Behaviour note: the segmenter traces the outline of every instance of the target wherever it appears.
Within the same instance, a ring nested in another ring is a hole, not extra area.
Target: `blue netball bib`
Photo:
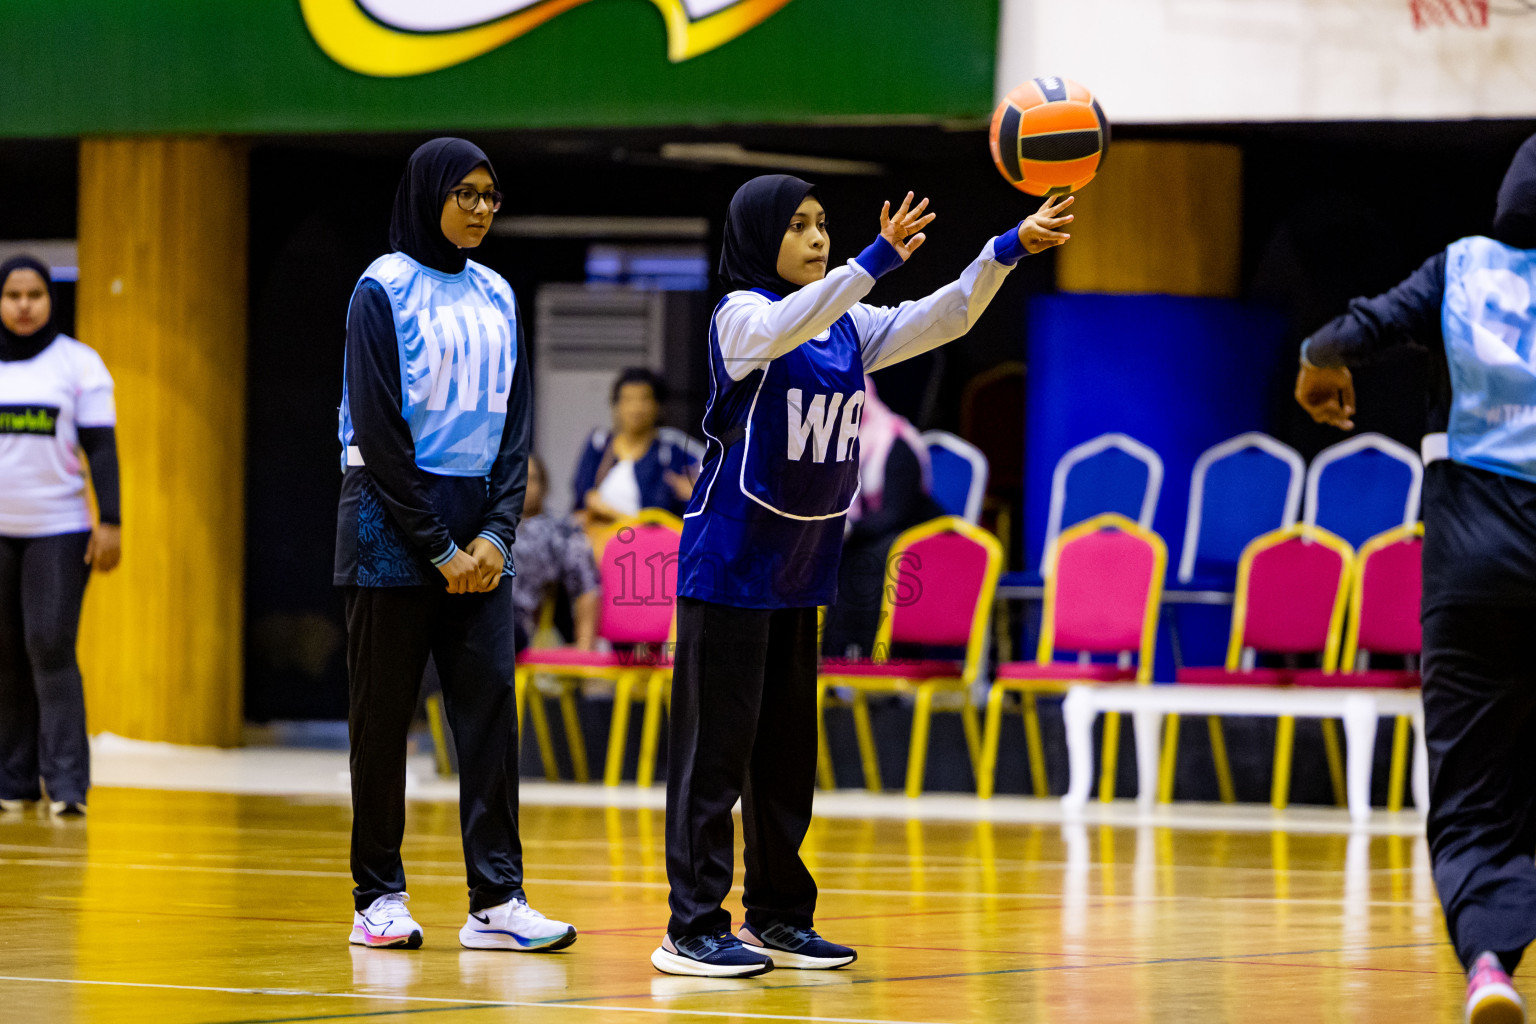
[[[710,442],[703,470],[686,514],[680,554],[679,593],[686,597],[754,608],[810,607],[834,600],[845,515],[858,491],[858,432],[864,405],[862,353],[852,317],[845,315],[823,334],[737,380],[728,373],[713,318],[710,338],[711,392],[703,429]]]
[[[704,426],[711,438],[740,437],[741,455],[715,459],[689,513],[699,512],[712,501],[728,507],[744,499],[778,516],[793,520],[820,520],[846,515],[858,489],[858,433],[864,403],[863,372],[859,340],[851,317],[844,315],[825,332],[736,382],[726,373],[712,322],[711,353],[714,374],[712,398]]]
[[[849,317],[837,320],[825,338],[812,340],[774,361],[763,371],[748,423],[738,485],[745,496],[780,516],[795,519],[823,519],[846,514],[856,494],[858,483],[858,432],[864,399],[863,373],[858,344]]]
[[[1462,238],[1448,248],[1442,324],[1453,393],[1448,429],[1449,455],[1456,462],[1536,482],[1536,310],[1536,251],[1517,250],[1485,237]]]
[[[378,258],[363,275],[380,283],[390,297],[402,376],[402,410],[414,440],[418,467],[445,476],[487,476],[499,451],[516,365],[516,308],[510,288],[500,276],[471,260],[461,274],[443,274],[424,267],[399,252]],[[344,397],[340,431],[343,447],[353,443],[349,409]]]

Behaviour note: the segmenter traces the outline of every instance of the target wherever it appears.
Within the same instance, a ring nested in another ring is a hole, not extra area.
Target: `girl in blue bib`
[[[853,962],[855,951],[823,940],[812,928],[817,890],[798,853],[811,817],[816,755],[817,606],[833,602],[846,515],[858,487],[858,435],[865,398],[863,375],[933,349],[968,332],[1020,257],[1065,242],[1070,197],[1047,201],[1032,217],[988,242],[959,279],[925,298],[883,308],[861,302],[878,278],[900,267],[923,243],[933,215],[909,193],[897,211],[881,208],[879,235],[856,257],[832,268],[825,213],[810,184],[790,175],[767,175],[745,183],[730,203],[719,273],[731,290],[714,310],[708,340],[712,384],[703,424],[708,451],[685,518],[678,575],[677,651],[672,693],[666,829],[671,921],[651,963],[664,973],[746,977],[778,967],[827,969]],[[734,876],[732,806],[741,798],[745,836],[746,926],[737,937],[722,906]]]
[[[439,138],[415,150],[397,191],[390,233],[392,251],[372,262],[357,284],[348,310],[339,433],[342,473],[333,582],[344,588],[348,643],[350,769],[353,805],[351,863],[355,884],[351,943],[369,948],[422,946],[424,932],[409,912],[401,850],[405,821],[406,741],[429,656],[437,667],[460,766],[460,812],[470,907],[458,941],[468,949],[557,950],[576,941],[576,929],[533,910],[525,898],[519,830],[512,557],[526,489],[532,393],[519,307],[506,280],[465,253],[481,244],[503,199],[487,154],[463,139]]]
[[[1508,980],[1536,935],[1536,777],[1529,768],[1536,742],[1536,654],[1528,635],[1536,607],[1536,142],[1534,135],[1520,147],[1501,184],[1491,236],[1464,237],[1432,256],[1409,277],[1381,296],[1354,299],[1347,313],[1322,327],[1304,343],[1295,394],[1316,421],[1352,430],[1355,402],[1351,367],[1363,367],[1402,347],[1427,349],[1431,386],[1425,427],[1423,501],[1422,679],[1430,787],[1426,826],[1434,876],[1450,936],[1468,977],[1465,1019],[1472,1023],[1526,1020],[1523,1002]]]

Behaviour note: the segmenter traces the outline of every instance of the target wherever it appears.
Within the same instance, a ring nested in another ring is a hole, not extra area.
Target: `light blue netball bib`
[[[510,288],[498,274],[470,260],[459,274],[449,275],[426,268],[399,252],[375,259],[363,276],[381,284],[391,299],[402,377],[402,412],[414,440],[418,468],[446,476],[487,476],[499,452],[516,365],[517,310]],[[346,447],[354,443],[349,404],[344,391],[340,428],[344,467]]]
[[[1449,454],[1454,461],[1497,473],[1536,482],[1536,305],[1536,251],[1514,249],[1484,236],[1461,239],[1448,248],[1442,324],[1453,394],[1448,430]]]

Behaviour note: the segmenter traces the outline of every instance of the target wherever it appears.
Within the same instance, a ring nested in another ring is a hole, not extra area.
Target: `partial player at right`
[[[1431,791],[1427,827],[1435,879],[1452,941],[1468,977],[1466,1020],[1472,1024],[1524,1024],[1525,1006],[1509,978],[1536,934],[1536,647],[1530,632],[1536,617],[1536,260],[1536,140],[1534,135],[1519,148],[1500,189],[1492,237],[1460,238],[1383,296],[1351,301],[1349,312],[1326,325],[1303,344],[1295,398],[1317,421],[1352,430],[1355,400],[1350,367],[1360,366],[1401,345],[1430,349],[1435,385],[1429,408],[1431,433],[1425,440],[1422,669]]]

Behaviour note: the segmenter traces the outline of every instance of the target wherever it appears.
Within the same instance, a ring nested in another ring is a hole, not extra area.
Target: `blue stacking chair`
[[[1396,527],[1410,526],[1418,520],[1424,468],[1417,454],[1407,447],[1378,433],[1366,433],[1344,440],[1320,452],[1313,460],[1307,474],[1303,520],[1310,526],[1320,526],[1357,547],[1371,537]]]
[[[974,525],[979,523],[989,472],[988,459],[979,449],[954,434],[939,429],[922,433],[921,438],[927,446],[932,470],[932,496],[947,515],[959,516]]]
[[[1262,432],[1246,432],[1213,446],[1199,456],[1192,470],[1186,528],[1177,574],[1178,583],[1186,588],[1231,590],[1241,555],[1247,544],[1258,536],[1293,525],[1300,515],[1306,465],[1300,454],[1289,446]]]
[[[1042,574],[1048,572],[1057,539],[1063,530],[1104,512],[1116,512],[1134,521],[1143,530],[1151,530],[1164,475],[1163,460],[1153,449],[1125,434],[1116,432],[1103,434],[1073,447],[1061,457],[1054,470],[1044,546],[1040,563]]]

